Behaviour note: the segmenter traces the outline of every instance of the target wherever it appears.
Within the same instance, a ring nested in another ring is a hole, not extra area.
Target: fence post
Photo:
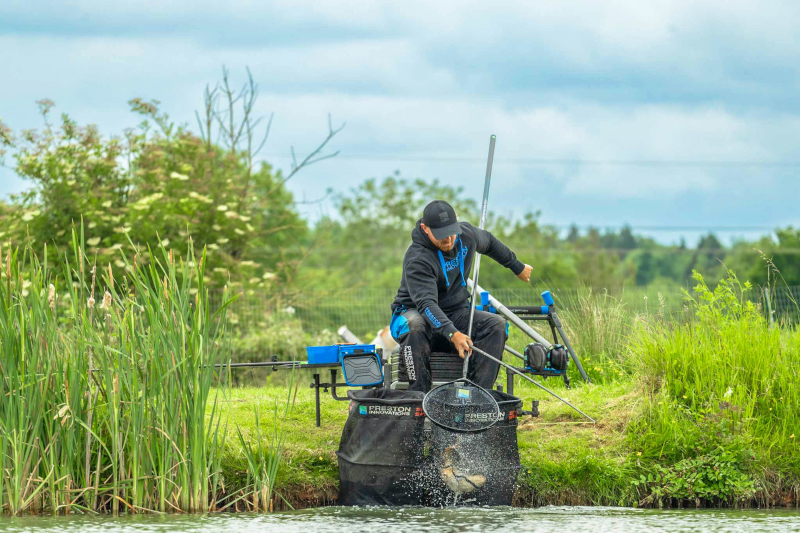
[[[770,328],[774,328],[774,316],[772,311],[771,304],[768,287],[764,287],[763,290],[768,316],[769,316]]]

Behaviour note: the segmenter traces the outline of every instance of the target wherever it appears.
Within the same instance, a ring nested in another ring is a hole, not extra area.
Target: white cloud
[[[440,177],[444,182],[465,185],[468,194],[479,196],[489,133],[498,134],[496,209],[535,209],[547,194],[559,193],[559,199],[667,201],[694,194],[708,198],[722,190],[742,191],[755,182],[782,197],[773,171],[755,166],[744,169],[711,166],[582,164],[578,161],[794,161],[800,122],[796,101],[800,48],[795,43],[800,14],[791,2],[760,4],[676,1],[545,2],[506,4],[456,1],[353,4],[341,1],[230,2],[222,9],[217,1],[101,3],[89,0],[45,3],[4,2],[0,7],[0,61],[14,82],[0,84],[0,117],[17,130],[39,125],[33,100],[48,96],[81,122],[97,122],[106,133],[116,133],[140,120],[128,113],[124,102],[135,96],[158,99],[174,119],[194,124],[193,111],[201,106],[202,87],[218,78],[220,65],[227,64],[237,84],[243,81],[244,66],[250,66],[261,89],[260,112],[277,112],[266,158],[287,169],[289,145],[307,153],[325,135],[327,113],[349,125],[330,146],[343,156],[308,169],[290,183],[294,191],[313,200],[329,184],[343,191],[370,176],[381,176],[400,168],[406,176]],[[360,159],[352,156],[388,154],[395,158]],[[568,161],[549,165],[524,159]],[[606,216],[631,216],[618,209]]]

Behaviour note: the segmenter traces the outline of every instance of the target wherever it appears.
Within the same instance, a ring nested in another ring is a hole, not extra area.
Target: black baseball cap
[[[436,200],[431,202],[424,208],[422,221],[425,226],[429,227],[436,239],[444,239],[453,235],[460,235],[462,231],[454,210],[446,201]]]

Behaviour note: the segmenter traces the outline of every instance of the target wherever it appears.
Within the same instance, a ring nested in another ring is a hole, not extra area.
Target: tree
[[[145,117],[136,129],[126,130],[122,136],[102,137],[95,126],[80,127],[65,114],[57,128],[51,124],[50,112],[54,105],[49,99],[38,102],[45,126],[42,132],[25,131],[15,145],[16,173],[32,181],[33,188],[14,199],[17,212],[5,214],[11,242],[48,244],[51,257],[67,248],[71,225],[84,225],[87,248],[96,254],[98,263],[124,266],[116,254],[131,242],[140,245],[140,258],[148,260],[147,245],[170,247],[179,256],[187,247],[190,239],[197,245],[208,247],[208,284],[220,286],[227,283],[265,287],[265,279],[290,277],[302,254],[295,248],[304,241],[308,225],[299,217],[285,183],[303,168],[337,154],[319,155],[341,128],[333,129],[329,116],[327,136],[314,151],[298,163],[292,148],[293,165],[286,175],[255,159],[269,136],[271,120],[263,127],[262,137],[255,138],[262,118],[252,116],[259,89],[250,75],[240,91],[232,91],[227,70],[223,69],[223,80],[213,88],[206,87],[203,113],[197,113],[200,135],[193,134],[187,126],[174,124],[158,107],[159,103],[136,98],[129,102],[133,111]]]

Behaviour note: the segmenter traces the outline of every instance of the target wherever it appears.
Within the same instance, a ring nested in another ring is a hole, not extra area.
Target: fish
[[[486,478],[482,475],[470,475],[462,471],[456,464],[459,457],[458,452],[455,446],[449,446],[444,451],[442,455],[443,461],[443,465],[440,471],[441,478],[449,489],[457,495],[469,493],[484,486],[486,482]]]

